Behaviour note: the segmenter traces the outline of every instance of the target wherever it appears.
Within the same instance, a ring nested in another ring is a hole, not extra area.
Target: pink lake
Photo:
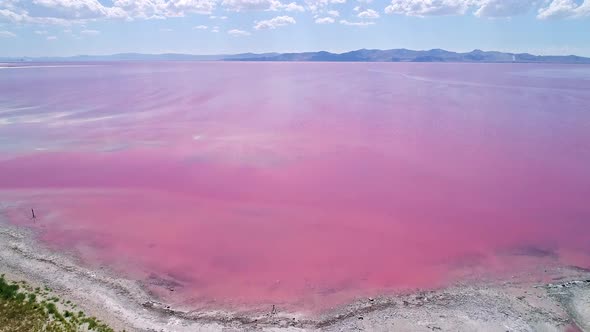
[[[149,290],[170,301],[200,307],[254,306],[275,303],[294,309],[312,310],[342,303],[355,297],[405,289],[438,287],[469,276],[501,276],[546,263],[590,269],[590,67],[571,65],[488,64],[336,63],[301,63],[148,62],[142,63],[101,63],[31,68],[0,69],[0,219],[39,230],[39,240],[56,250],[75,254],[87,266],[106,267],[125,277],[140,280]],[[35,208],[37,222],[30,220],[31,208]]]

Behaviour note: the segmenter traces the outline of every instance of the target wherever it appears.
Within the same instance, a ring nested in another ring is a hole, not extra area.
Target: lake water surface
[[[145,63],[58,64],[0,70],[0,217],[39,230],[40,240],[52,248],[73,253],[89,266],[106,266],[124,276],[140,280],[156,293],[172,301],[199,306],[228,306],[276,303],[294,308],[313,309],[337,304],[357,296],[421,287],[437,287],[468,276],[508,274],[536,264],[573,265],[590,269],[590,72],[587,66],[511,64],[310,63]],[[31,208],[35,208],[36,221],[31,220]]]

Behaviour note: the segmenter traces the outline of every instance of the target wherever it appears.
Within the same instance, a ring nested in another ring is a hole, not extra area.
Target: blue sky
[[[108,54],[124,52],[158,53],[171,52],[199,54],[220,54],[247,52],[277,52],[326,50],[340,52],[363,48],[398,48],[421,49],[441,48],[457,51],[468,51],[474,49],[494,50],[543,54],[574,54],[590,56],[590,0],[0,0],[0,56],[62,56],[82,54]]]

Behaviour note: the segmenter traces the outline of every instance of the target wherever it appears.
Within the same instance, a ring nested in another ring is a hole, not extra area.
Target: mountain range
[[[458,62],[481,63],[553,63],[590,64],[590,58],[573,55],[535,55],[527,53],[508,53],[504,52],[475,50],[468,52],[454,52],[441,49],[421,50],[395,49],[386,50],[370,49],[362,49],[343,53],[333,53],[324,51],[293,53],[245,53],[229,55],[225,54],[219,55],[200,55],[169,53],[161,54],[124,53],[109,55],[82,55],[67,57],[0,57],[0,61],[9,62],[26,61],[45,62],[68,61],[84,61],[88,62],[97,61],[279,61],[326,62]]]

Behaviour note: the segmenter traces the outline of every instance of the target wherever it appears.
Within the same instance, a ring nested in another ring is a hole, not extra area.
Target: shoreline
[[[462,282],[440,289],[360,299],[336,309],[316,316],[279,311],[274,313],[257,311],[232,312],[219,310],[195,311],[172,307],[155,299],[136,281],[116,277],[101,269],[93,270],[78,265],[73,257],[47,250],[34,240],[32,230],[0,222],[0,273],[13,280],[23,280],[34,286],[49,286],[57,294],[78,304],[80,308],[110,325],[114,330],[139,331],[240,331],[245,329],[255,331],[335,331],[356,329],[378,331],[391,329],[419,331],[456,330],[494,331],[498,330],[517,331],[590,331],[590,271],[573,267],[552,268],[549,272],[555,282],[547,283],[536,283],[515,277],[511,280],[497,281],[474,281]]]

